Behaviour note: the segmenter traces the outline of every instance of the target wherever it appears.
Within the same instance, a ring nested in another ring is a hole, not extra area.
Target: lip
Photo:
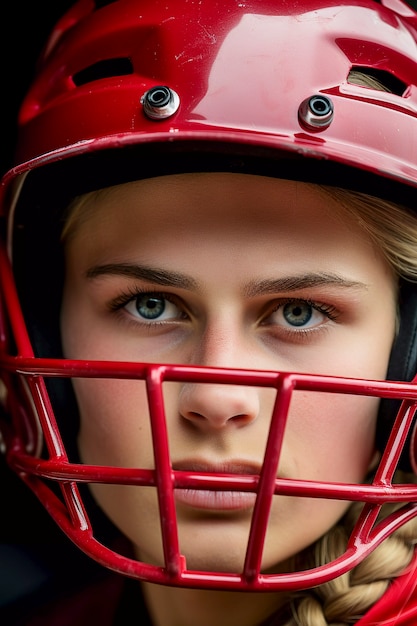
[[[261,469],[259,465],[242,460],[215,462],[216,463],[199,460],[188,460],[173,464],[173,468],[177,473],[177,484],[184,483],[184,488],[175,488],[176,503],[192,508],[215,512],[231,512],[242,511],[253,508],[257,494],[250,490],[256,483]],[[211,489],[195,488],[187,485],[190,481],[197,485],[209,485]],[[236,490],[229,488],[236,482]]]

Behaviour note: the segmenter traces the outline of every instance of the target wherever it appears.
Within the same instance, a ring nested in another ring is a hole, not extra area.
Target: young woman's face
[[[395,330],[396,286],[390,269],[370,241],[322,189],[309,185],[257,176],[215,173],[164,177],[130,183],[106,190],[88,199],[66,245],[67,272],[62,311],[62,331],[65,356],[72,358],[173,363],[267,370],[281,370],[384,379]],[[172,463],[175,469],[257,473],[261,466],[274,396],[272,389],[170,383],[166,390],[166,406]],[[373,459],[377,400],[372,398],[297,392],[292,405],[278,471],[279,477],[354,483],[362,481]],[[81,417],[79,444],[82,461],[93,464],[154,468],[154,463],[143,382],[114,380],[77,380],[74,384]],[[242,567],[254,496],[177,490],[177,510],[181,548],[191,568],[237,571]],[[337,521],[349,505],[344,501],[276,496],[273,502],[263,560],[264,569],[285,570],[287,559],[316,540]],[[162,563],[158,506],[153,488],[93,485],[92,490],[102,509],[131,540],[139,557],[153,563]]]

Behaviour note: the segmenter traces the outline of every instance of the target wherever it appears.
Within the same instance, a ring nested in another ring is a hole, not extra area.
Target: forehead
[[[72,236],[77,230],[92,226],[97,228],[109,221],[141,222],[143,228],[152,224],[162,228],[168,219],[172,228],[179,225],[184,215],[189,225],[195,221],[206,228],[215,227],[221,222],[226,223],[230,220],[237,226],[245,222],[255,226],[267,220],[278,225],[284,215],[289,212],[294,216],[309,222],[317,220],[317,213],[346,221],[348,216],[339,203],[334,200],[320,187],[312,184],[255,175],[225,173],[219,172],[170,175],[136,181],[92,192],[77,199],[70,208],[64,232],[65,236]]]
[[[311,184],[253,175],[222,173],[201,173],[159,177],[123,184],[83,196],[74,206],[65,232],[68,263],[84,269],[97,264],[120,262],[149,263],[156,267],[163,265],[179,271],[194,272],[201,278],[212,270],[227,266],[230,279],[248,273],[253,277],[266,274],[321,271],[330,267],[339,272],[349,264],[352,269],[362,267],[361,275],[390,271],[381,253],[354,217],[321,187]]]

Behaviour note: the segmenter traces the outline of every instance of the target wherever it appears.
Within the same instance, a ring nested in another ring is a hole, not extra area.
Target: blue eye
[[[167,321],[177,319],[181,319],[183,315],[181,310],[176,304],[165,297],[154,293],[143,293],[131,298],[124,308],[129,314],[146,322],[159,321]]]
[[[152,320],[157,318],[164,313],[166,307],[164,299],[158,297],[145,295],[141,297],[135,299],[135,304],[137,312],[144,318]]]
[[[311,320],[313,313],[313,309],[311,305],[306,302],[300,301],[295,302],[291,302],[284,305],[282,311],[284,319],[290,324],[298,327],[306,325]]]
[[[266,319],[268,324],[290,330],[303,329],[312,329],[321,325],[326,321],[334,319],[336,312],[334,307],[305,300],[298,299],[288,301],[279,303],[279,304]]]

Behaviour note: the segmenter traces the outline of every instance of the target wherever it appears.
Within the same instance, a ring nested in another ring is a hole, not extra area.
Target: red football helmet
[[[417,486],[392,483],[396,467],[416,468],[417,447],[413,443],[417,388],[413,380],[417,370],[416,341],[417,312],[415,287],[405,289],[400,333],[391,355],[389,378],[394,382],[337,378],[332,376],[140,363],[75,361],[61,358],[58,322],[63,272],[59,246],[60,214],[72,196],[108,185],[159,174],[210,170],[258,173],[350,187],[415,206],[417,198],[417,14],[400,0],[267,0],[182,2],[165,0],[78,0],[56,26],[40,59],[38,73],[20,109],[16,166],[2,179],[1,212],[7,224],[6,241],[1,249],[1,367],[7,416],[1,423],[3,445],[9,465],[26,481],[64,532],[87,554],[109,568],[143,580],[177,586],[251,590],[296,589],[317,585],[353,568],[398,527],[417,515]],[[163,383],[191,381],[270,387],[278,391],[260,476],[174,471],[171,465],[164,413]],[[277,479],[276,474],[291,396],[299,390],[372,396],[382,398],[378,430],[381,460],[371,485]],[[76,428],[67,428],[76,413],[68,383],[72,377],[135,379],[146,380],[156,469],[88,466],[72,455]],[[271,501],[281,496],[327,498],[365,503],[344,554],[329,564],[308,570],[276,574],[262,573],[260,563]],[[173,490],[183,488],[252,491],[257,494],[242,572],[193,571],[179,551]],[[158,492],[165,567],[157,567],[114,551],[100,540],[84,503],[83,484],[94,483],[153,486]],[[348,78],[357,69],[389,86],[388,92],[353,84]],[[380,522],[378,514],[383,503],[403,503],[395,512]]]

